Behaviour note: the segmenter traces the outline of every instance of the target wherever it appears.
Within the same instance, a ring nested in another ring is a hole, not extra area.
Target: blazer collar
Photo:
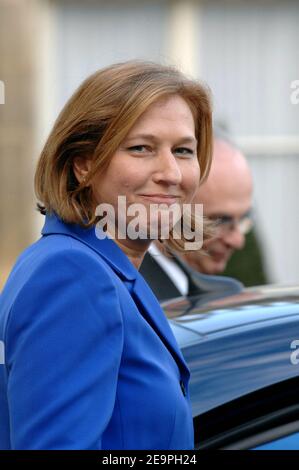
[[[95,227],[87,229],[81,227],[76,224],[68,224],[59,219],[57,215],[53,214],[47,214],[44,226],[41,233],[44,236],[55,234],[61,234],[69,236],[78,240],[90,247],[95,251],[99,253],[125,283],[140,311],[146,320],[156,332],[177,362],[180,366],[181,372],[187,380],[190,374],[165,315],[152,291],[142,276],[115,242],[107,236],[101,240],[96,236]]]
[[[107,236],[100,240],[96,235],[95,226],[87,229],[75,224],[64,223],[55,213],[46,215],[45,223],[41,233],[45,236],[53,234],[61,234],[69,236],[78,240],[85,244],[101,255],[105,260],[117,273],[123,279],[131,281],[135,280],[138,273],[138,271],[125,254],[113,240]]]

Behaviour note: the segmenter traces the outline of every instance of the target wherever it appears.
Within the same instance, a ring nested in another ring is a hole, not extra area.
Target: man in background
[[[245,243],[245,236],[252,227],[251,217],[252,195],[253,186],[251,173],[246,159],[242,153],[224,140],[216,139],[214,143],[214,150],[212,166],[208,178],[198,190],[193,202],[203,204],[204,215],[216,222],[216,231],[215,236],[204,244],[204,248],[207,254],[200,252],[190,252],[183,256],[190,266],[201,273],[210,274],[221,274],[225,269],[228,261],[235,250],[241,250]]]

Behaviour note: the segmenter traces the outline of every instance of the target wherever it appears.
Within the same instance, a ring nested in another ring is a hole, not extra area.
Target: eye
[[[194,150],[190,148],[182,147],[180,147],[175,149],[175,153],[176,153],[183,156],[193,156],[194,154]]]
[[[137,145],[130,147],[127,149],[131,152],[139,153],[143,153],[149,150],[150,149],[146,146],[144,145]]]

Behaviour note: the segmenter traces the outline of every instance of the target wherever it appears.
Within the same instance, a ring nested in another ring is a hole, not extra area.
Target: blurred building
[[[31,6],[25,2],[9,1],[2,0],[0,4],[0,79],[3,84],[0,108],[0,289],[11,266],[19,252],[35,238],[33,204],[34,198],[32,186],[32,177],[36,153],[35,142],[37,138],[36,127],[35,93],[36,87],[36,61],[35,56],[36,42],[36,29],[35,6]]]
[[[257,230],[263,247],[268,277],[273,282],[299,282],[299,251],[297,247],[297,234],[299,230],[299,218],[297,209],[299,166],[299,105],[290,104],[291,82],[299,78],[299,7],[297,1],[253,0],[220,0],[85,0],[1,0],[0,7],[1,60],[0,67],[0,79],[5,85],[5,104],[0,105],[0,179],[0,235],[1,239],[0,264],[2,279],[6,277],[6,271],[23,247],[38,237],[44,219],[35,212],[32,183],[35,161],[54,120],[64,103],[84,78],[97,69],[114,62],[137,58],[148,59],[177,65],[184,71],[204,80],[210,85],[214,96],[215,117],[225,125],[248,157],[254,175]]]

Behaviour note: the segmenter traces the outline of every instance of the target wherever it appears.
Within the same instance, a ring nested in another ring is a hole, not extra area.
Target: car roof
[[[278,286],[272,285],[245,289],[237,295],[216,299],[206,303],[202,303],[201,295],[187,298],[178,298],[171,301],[164,302],[162,305],[167,316],[177,335],[182,329],[180,345],[184,347],[184,338],[189,344],[188,335],[190,331],[190,338],[197,338],[193,334],[204,337],[205,336],[238,328],[251,328],[256,324],[273,320],[282,320],[291,317],[299,316],[299,286]]]

